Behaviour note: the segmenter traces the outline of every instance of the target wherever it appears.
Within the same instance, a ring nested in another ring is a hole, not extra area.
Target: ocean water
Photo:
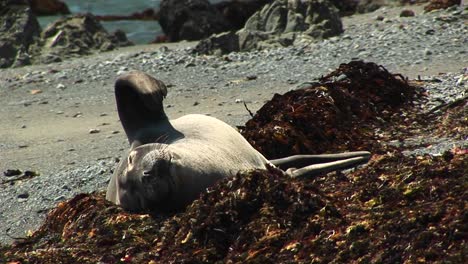
[[[148,8],[153,8],[158,9],[159,7],[160,0],[96,0],[92,1],[88,0],[61,0],[66,3],[72,13],[84,13],[89,12],[98,15],[129,15],[135,12],[140,12]],[[101,21],[102,25],[110,32],[120,29],[126,32],[128,38],[136,44],[143,44],[148,43],[155,39],[156,36],[163,34],[159,23],[156,21],[124,20],[118,21]],[[41,27],[44,28],[50,23],[59,18],[61,16],[44,16],[38,18]],[[220,2],[224,0],[213,0],[212,3]]]

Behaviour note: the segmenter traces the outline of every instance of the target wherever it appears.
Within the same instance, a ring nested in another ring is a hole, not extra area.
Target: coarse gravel
[[[14,237],[22,237],[39,226],[48,210],[57,204],[80,193],[104,190],[118,158],[126,151],[127,143],[116,114],[112,90],[113,82],[118,74],[135,69],[150,73],[168,84],[170,91],[165,105],[170,118],[193,112],[209,114],[219,118],[234,126],[244,124],[250,117],[241,102],[245,102],[251,111],[256,111],[275,93],[282,93],[314,81],[344,63],[357,58],[383,65],[391,72],[427,80],[428,100],[423,106],[427,111],[465,96],[468,89],[468,10],[459,7],[423,14],[421,6],[411,6],[417,16],[399,18],[400,8],[382,8],[372,13],[344,18],[345,34],[316,43],[305,43],[292,47],[243,53],[234,53],[221,57],[192,55],[191,49],[196,43],[139,46],[48,65],[39,65],[16,69],[0,70],[0,169],[27,169],[29,163],[41,175],[12,184],[0,184],[0,243],[11,243]],[[416,149],[413,153],[440,153],[456,144],[466,145],[466,141],[453,141],[435,138],[426,140],[435,148]],[[1,180],[8,180],[6,176],[0,175]],[[30,94],[34,90],[40,90],[34,95]]]

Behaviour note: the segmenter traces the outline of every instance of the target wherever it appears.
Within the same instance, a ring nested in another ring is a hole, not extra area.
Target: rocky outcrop
[[[66,14],[70,14],[70,11],[67,5],[63,2],[59,0],[30,0],[30,2],[33,13],[39,16],[42,15],[47,15]]]
[[[27,0],[8,0],[4,1],[0,1],[0,68],[23,66],[31,63],[31,59],[29,51],[31,45],[38,41],[39,35],[41,30],[37,20],[30,8]]]
[[[216,33],[227,31],[229,28],[229,24],[219,11],[206,0],[162,0],[160,4],[160,18],[159,22],[169,41],[190,40],[197,40],[202,39]]]
[[[307,40],[317,40],[326,38],[337,35],[343,32],[342,24],[337,9],[329,1],[319,0],[277,0],[270,4],[265,6],[262,10],[255,13],[246,23],[244,28],[235,33],[224,33],[214,36],[202,41],[195,47],[194,51],[198,53],[207,54],[221,54],[236,51],[243,51],[273,47],[284,46],[288,46],[298,41]]]
[[[113,34],[109,34],[96,19],[92,14],[83,14],[59,19],[47,27],[41,34],[41,47],[39,59],[40,63],[48,63],[58,61],[64,58],[77,57],[90,54],[97,51],[108,51],[120,46],[127,46],[133,44],[127,40],[125,33],[118,31]]]
[[[93,53],[94,52],[111,50],[117,47],[131,45],[132,43],[128,41],[124,32],[118,31],[113,34],[109,34],[95,18],[95,17],[89,14],[83,15],[78,15],[60,19],[49,26],[42,32],[37,20],[27,0],[8,0],[4,1],[0,1],[0,68],[17,67],[37,63],[48,63],[60,61],[65,58],[76,57]]]

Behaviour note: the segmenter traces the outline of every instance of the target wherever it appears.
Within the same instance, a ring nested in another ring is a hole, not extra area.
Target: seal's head
[[[160,202],[168,200],[174,187],[174,181],[170,174],[171,158],[170,154],[166,151],[164,145],[160,144],[144,144],[132,150],[125,161],[124,159],[116,172],[117,186],[117,193],[121,206],[125,209],[135,211],[150,210],[156,206],[160,206]]]

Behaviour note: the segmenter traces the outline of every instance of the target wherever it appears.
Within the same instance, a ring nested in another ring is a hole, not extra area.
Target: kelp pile
[[[0,263],[262,263],[467,263],[468,211],[468,162],[466,149],[461,146],[436,157],[428,155],[408,156],[401,154],[402,147],[391,147],[385,142],[416,130],[421,137],[439,135],[454,138],[467,138],[466,97],[430,112],[431,118],[418,118],[419,108],[410,111],[412,103],[423,91],[409,85],[403,77],[396,77],[375,64],[354,62],[341,65],[338,70],[322,78],[321,82],[309,88],[287,93],[283,98],[278,95],[255,118],[279,123],[282,111],[299,120],[307,120],[299,114],[313,117],[304,109],[313,109],[316,119],[327,129],[338,126],[333,132],[336,139],[323,142],[314,139],[309,142],[325,149],[327,143],[332,151],[344,149],[370,149],[376,153],[365,167],[346,173],[337,172],[301,180],[289,178],[275,168],[264,171],[243,172],[210,188],[182,212],[169,215],[141,215],[128,213],[105,200],[103,193],[83,194],[60,204],[50,212],[44,224],[33,235],[10,246],[0,247]],[[297,134],[306,132],[297,130],[309,126],[297,122],[288,128]],[[346,147],[342,148],[333,140],[343,140]],[[342,118],[338,122],[329,117]],[[347,126],[341,126],[340,122],[346,122]],[[373,134],[372,129],[380,131]]]
[[[412,102],[423,95],[423,91],[420,87],[412,85],[401,75],[389,73],[384,67],[371,62],[353,61],[347,64],[341,64],[338,69],[305,88],[288,92],[283,95],[276,94],[273,99],[266,103],[245,126],[241,128],[241,132],[251,144],[268,158],[273,159],[301,153],[320,153],[356,150],[368,150],[374,153],[386,153],[387,147],[378,143],[391,137],[382,130],[388,131],[395,130],[391,133],[410,133],[405,129],[398,129],[398,126],[408,127],[408,117],[412,112]]]
[[[468,179],[466,154],[453,154],[435,158],[430,156],[406,157],[399,154],[387,154],[375,157],[367,167],[348,174],[334,173],[307,180],[291,180],[275,169],[245,173],[223,181],[205,193],[182,213],[154,219],[147,215],[131,215],[106,202],[103,194],[83,194],[61,204],[49,214],[45,224],[31,237],[14,246],[2,249],[3,262],[14,261],[21,263],[269,263],[401,263],[405,262],[414,263],[436,262],[465,263],[468,249],[466,242],[468,229],[467,224]]]
[[[435,10],[441,9],[445,9],[455,5],[459,5],[461,4],[461,0],[431,0],[429,4],[423,8],[427,12],[429,12]]]

